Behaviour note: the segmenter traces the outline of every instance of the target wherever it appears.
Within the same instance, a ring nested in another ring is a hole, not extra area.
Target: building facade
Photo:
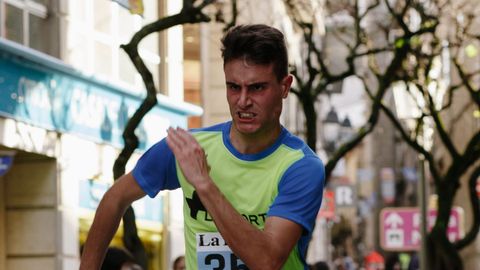
[[[122,132],[129,117],[133,114],[145,95],[143,83],[127,56],[119,47],[144,25],[166,15],[178,12],[182,5],[177,1],[143,0],[145,10],[143,16],[133,15],[119,3],[129,1],[91,0],[84,1],[64,0],[1,0],[0,5],[0,150],[2,172],[0,178],[0,269],[78,269],[80,248],[85,239],[97,205],[103,194],[113,182],[113,164],[123,146]],[[168,126],[188,127],[188,116],[201,114],[203,109],[184,101],[183,50],[183,33],[181,27],[175,27],[161,34],[151,34],[140,44],[139,52],[152,73],[159,92],[158,103],[142,121],[136,132],[141,144],[129,161],[126,170],[130,170],[144,150],[165,136]],[[145,198],[134,204],[139,232],[149,255],[149,269],[167,269],[170,265],[170,257],[181,254],[180,243],[174,245],[170,232],[180,233],[184,222],[169,214],[178,207],[178,193],[163,192],[153,199]],[[111,244],[122,246],[120,229]]]

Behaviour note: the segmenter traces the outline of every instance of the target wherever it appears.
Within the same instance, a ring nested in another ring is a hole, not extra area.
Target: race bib
[[[220,233],[214,232],[216,233],[196,233],[196,245],[198,265],[198,269],[207,270],[248,270],[248,267],[238,258],[233,254],[231,250],[223,238]]]

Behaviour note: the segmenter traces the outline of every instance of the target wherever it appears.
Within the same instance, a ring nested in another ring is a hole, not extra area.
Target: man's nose
[[[251,101],[248,89],[246,88],[242,88],[240,93],[239,104],[239,105],[243,107],[247,106],[251,104]]]

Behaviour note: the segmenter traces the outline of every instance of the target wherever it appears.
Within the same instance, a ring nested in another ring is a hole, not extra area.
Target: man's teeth
[[[249,118],[254,117],[254,114],[252,113],[240,112],[239,115],[241,118]]]

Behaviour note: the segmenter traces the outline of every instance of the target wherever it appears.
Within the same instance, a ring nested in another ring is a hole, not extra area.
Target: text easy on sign
[[[380,214],[380,234],[381,245],[383,249],[393,251],[400,251],[417,250],[420,248],[421,240],[420,228],[421,222],[421,215],[418,208],[399,207],[401,208],[383,208]],[[451,213],[449,224],[447,230],[448,237],[451,241],[460,240],[463,236],[463,210],[459,207],[453,207]],[[435,223],[437,212],[436,210],[428,210],[428,229],[430,229]]]

